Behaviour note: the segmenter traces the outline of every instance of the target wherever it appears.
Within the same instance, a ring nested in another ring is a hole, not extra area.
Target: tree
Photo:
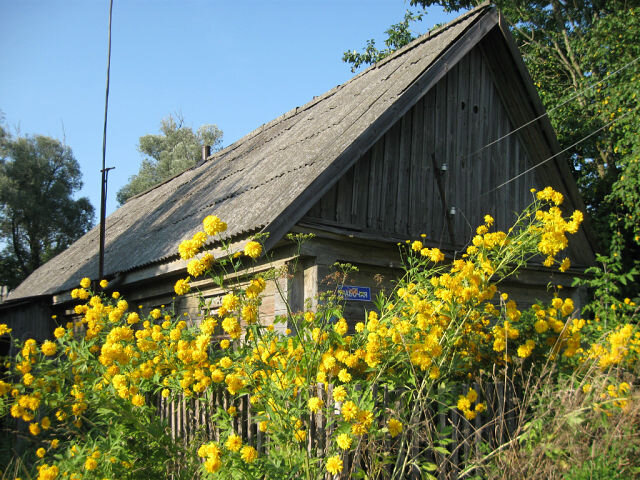
[[[573,172],[584,199],[602,250],[612,262],[622,262],[626,271],[631,271],[640,255],[640,170],[638,163],[640,152],[640,100],[640,0],[599,0],[572,2],[557,0],[493,0],[495,4],[510,23],[512,33],[548,113],[562,148],[567,148]],[[472,0],[412,0],[411,5],[425,8],[438,4],[450,12],[470,8],[480,3]],[[343,58],[356,67],[356,60],[378,60],[377,52],[368,45],[364,53]],[[396,24],[388,35],[402,32]]]
[[[220,148],[222,141],[222,131],[215,125],[203,125],[195,132],[189,127],[185,127],[183,118],[178,114],[175,118],[171,114],[161,121],[160,135],[151,134],[140,137],[138,149],[144,157],[138,173],[130,178],[128,183],[117,192],[117,200],[122,205],[130,198],[194,166],[201,157],[201,150],[203,145],[210,145],[214,151]]]
[[[410,22],[416,22],[422,20],[424,13],[417,13],[407,10],[403,21],[393,25],[386,31],[387,37],[385,41],[386,48],[382,50],[378,50],[373,39],[368,40],[364,53],[359,53],[355,50],[351,51],[345,51],[343,55],[343,61],[352,64],[351,72],[355,72],[362,65],[369,65],[378,62],[398,49],[411,42],[415,37],[409,27]]]
[[[87,197],[73,200],[72,195],[82,187],[80,167],[70,148],[54,138],[38,135],[13,138],[4,131],[0,153],[0,244],[4,247],[0,254],[0,284],[13,288],[38,267],[63,250],[92,227],[94,210]]]

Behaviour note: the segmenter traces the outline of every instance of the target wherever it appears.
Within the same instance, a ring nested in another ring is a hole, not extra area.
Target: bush
[[[412,472],[430,478],[445,470],[456,476],[459,464],[468,471],[489,471],[507,456],[506,446],[473,460],[468,447],[466,465],[453,459],[463,451],[452,440],[452,426],[433,421],[455,413],[460,442],[467,443],[478,433],[476,420],[489,406],[479,386],[497,376],[517,383],[513,372],[520,373],[528,400],[519,411],[524,425],[544,402],[533,403],[531,393],[545,391],[526,387],[532,378],[569,378],[583,385],[589,371],[608,372],[633,368],[639,353],[639,336],[633,325],[621,323],[597,342],[589,322],[575,317],[573,302],[556,296],[549,305],[538,304],[522,313],[499,285],[541,254],[546,266],[567,270],[570,260],[557,257],[568,245],[567,235],[577,232],[582,216],[579,211],[564,219],[559,207],[563,196],[549,188],[534,195],[534,201],[507,232],[492,231],[493,219],[488,215],[462,257],[446,264],[443,253],[416,240],[402,247],[406,273],[390,296],[378,299],[378,310],[369,312],[367,320],[353,325],[343,318],[338,291],[321,296],[316,309],[291,313],[268,326],[259,320],[259,306],[266,283],[288,273],[275,271],[249,279],[241,276],[245,264],[262,255],[261,237],[248,242],[244,250],[214,261],[212,254],[200,253],[206,242],[226,229],[225,223],[212,215],[204,219],[202,231],[180,244],[179,253],[187,261],[188,277],[175,283],[176,294],[183,295],[192,290],[191,279],[209,275],[227,290],[217,311],[203,299],[197,325],[190,326],[169,307],[133,312],[116,291],[110,294],[105,280],[95,292],[87,278],[71,294],[81,302],[74,308],[78,319],[56,329],[54,341],[25,341],[16,357],[7,360],[12,376],[0,382],[0,414],[21,421],[18,433],[30,446],[20,458],[25,478],[222,478],[317,478],[339,474],[346,478],[404,478]],[[157,407],[159,397],[186,405],[208,417],[184,438],[176,437]],[[634,389],[619,384],[609,402],[579,404],[586,414],[626,412]],[[541,411],[517,436],[535,449],[547,426],[534,427],[545,411]],[[238,415],[250,416],[260,433],[239,429]],[[218,400],[224,388],[227,404]],[[303,243],[303,235],[290,238]],[[313,435],[320,427],[325,436]],[[225,286],[225,278],[237,279]]]

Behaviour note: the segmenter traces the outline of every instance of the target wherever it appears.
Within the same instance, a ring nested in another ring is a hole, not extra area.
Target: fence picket
[[[403,453],[401,435],[393,439],[385,437],[380,448],[392,455],[408,455],[408,466],[402,478],[418,479],[423,477],[418,465],[422,462],[434,463],[438,470],[432,473],[439,479],[457,478],[460,470],[471,456],[479,453],[480,444],[484,442],[496,447],[512,436],[517,425],[519,403],[518,396],[512,386],[502,382],[481,385],[476,383],[472,385],[487,404],[486,411],[477,415],[473,421],[467,420],[456,408],[432,402],[419,405],[415,420],[416,424],[415,435],[407,434]],[[237,413],[233,419],[234,430],[244,441],[255,446],[261,456],[269,453],[269,436],[259,429],[258,420],[252,413],[249,395],[233,398],[227,391],[220,387],[211,390],[201,399],[178,397],[171,398],[153,397],[148,403],[155,406],[161,419],[166,422],[172,439],[187,443],[201,438],[219,441],[225,441],[212,418],[218,408],[228,409],[231,405],[236,405]],[[312,455],[322,457],[329,453],[337,419],[340,415],[341,404],[333,399],[333,385],[316,385],[312,392],[324,402],[324,411],[309,415],[307,448]],[[375,403],[374,410],[383,414],[377,419],[379,428],[385,427],[389,419],[397,417],[407,391],[402,388],[391,390],[387,385],[379,386],[375,385],[373,392]],[[354,442],[355,450],[342,455],[344,468],[342,478],[349,478],[349,473],[355,468],[364,468],[369,460],[365,450],[366,436],[358,443]],[[449,436],[451,443],[446,446],[448,454],[432,448],[438,439],[437,431],[443,432],[446,428],[452,428]],[[455,399],[458,393],[468,391],[468,385],[460,385],[460,389],[450,393]],[[392,464],[384,470],[389,477],[393,468]],[[437,398],[443,398],[444,391],[439,391]]]

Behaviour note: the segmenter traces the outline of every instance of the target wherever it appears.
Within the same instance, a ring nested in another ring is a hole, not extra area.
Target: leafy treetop
[[[2,129],[0,156],[0,242],[4,248],[0,253],[0,284],[13,288],[43,263],[62,251],[91,228],[93,223],[94,210],[87,197],[75,200],[72,195],[82,187],[80,167],[70,148],[59,141],[50,137],[38,135],[12,138],[6,131]]]
[[[203,125],[195,133],[191,127],[184,126],[184,119],[179,115],[174,116],[170,115],[161,121],[160,135],[151,134],[140,137],[138,149],[144,157],[138,173],[130,178],[128,183],[117,192],[117,199],[120,204],[124,204],[128,199],[194,166],[201,157],[201,150],[203,145],[210,145],[214,151],[220,148],[222,141],[222,131],[215,125]]]

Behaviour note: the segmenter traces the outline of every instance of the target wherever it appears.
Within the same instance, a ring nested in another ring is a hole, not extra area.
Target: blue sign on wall
[[[344,300],[357,301],[371,301],[371,291],[369,287],[353,286],[342,286],[341,289]]]

